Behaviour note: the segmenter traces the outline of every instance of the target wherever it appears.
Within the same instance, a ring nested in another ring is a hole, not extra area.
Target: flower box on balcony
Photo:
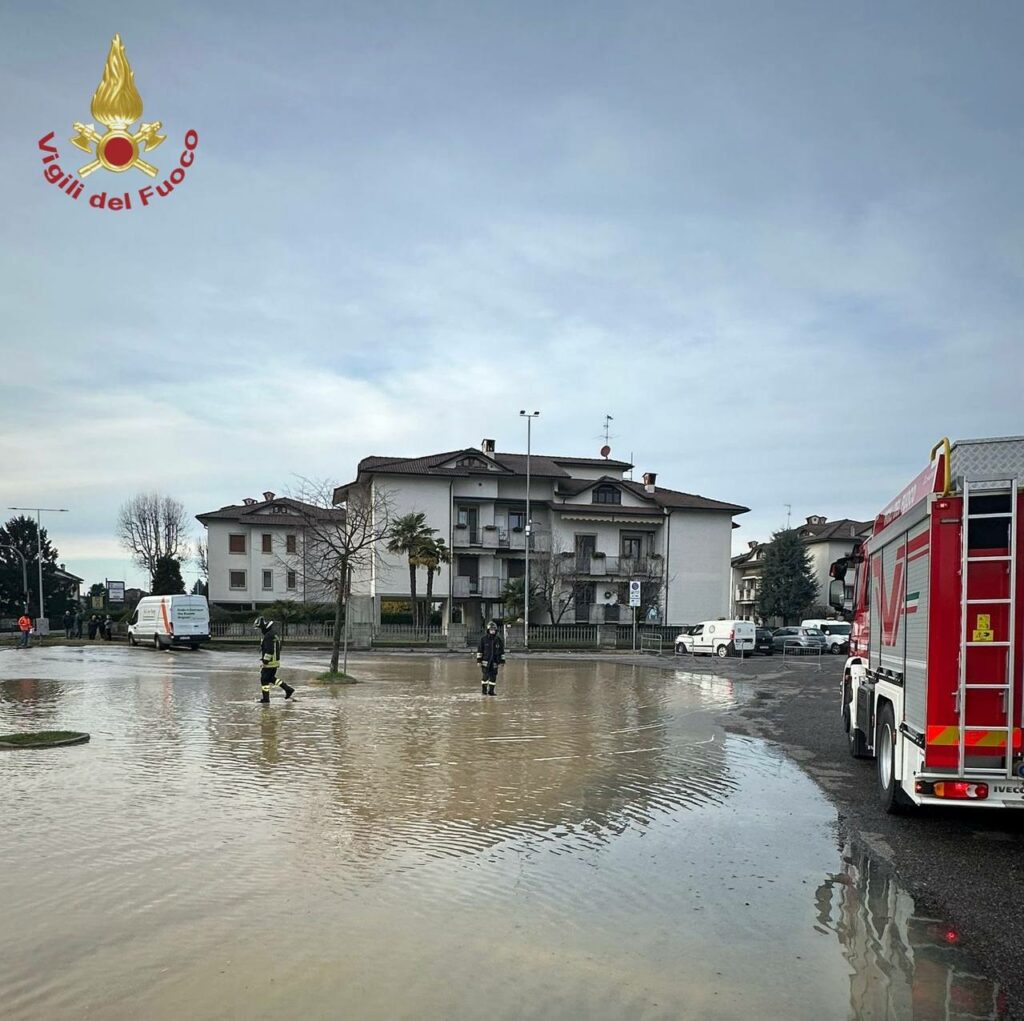
[[[459,530],[464,530],[468,528],[468,525],[464,523],[457,523],[454,527]]]
[[[521,527],[516,526],[510,530],[514,533],[521,533],[523,532],[523,528]]]
[[[592,557],[596,559],[603,559],[607,556],[604,552],[596,551],[592,553]]]
[[[485,531],[497,531],[497,526],[492,524],[487,524],[483,526]]]

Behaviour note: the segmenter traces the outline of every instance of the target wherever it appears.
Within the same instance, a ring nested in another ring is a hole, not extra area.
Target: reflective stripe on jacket
[[[19,629],[23,632],[31,631],[32,623],[31,618],[23,614],[18,621]]]

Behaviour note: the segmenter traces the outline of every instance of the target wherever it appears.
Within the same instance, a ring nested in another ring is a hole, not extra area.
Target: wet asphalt
[[[886,859],[923,910],[951,923],[961,942],[1004,988],[1008,999],[1008,1017],[1024,1019],[1024,810],[917,809],[905,816],[887,816],[878,803],[874,760],[852,760],[837,710],[843,660],[827,658],[820,664],[797,660],[783,664],[779,657],[757,657],[743,662],[700,660],[700,668],[751,686],[750,699],[721,719],[727,730],[765,738],[780,746],[817,782],[837,808],[841,837],[863,842],[873,856]]]

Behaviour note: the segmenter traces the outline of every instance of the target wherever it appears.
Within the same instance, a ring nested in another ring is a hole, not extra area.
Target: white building
[[[846,519],[830,522],[822,515],[807,516],[805,525],[796,526],[796,531],[808,550],[813,575],[818,587],[817,605],[826,605],[830,581],[829,568],[834,561],[850,553],[856,544],[869,534],[873,523]],[[733,615],[739,619],[757,620],[756,604],[760,588],[764,554],[770,544],[751,541],[747,552],[732,558],[733,590]]]
[[[329,511],[289,498],[277,497],[270,491],[263,493],[263,500],[245,499],[242,504],[228,506],[196,516],[207,530],[208,598],[210,603],[229,608],[254,608],[281,600],[304,602],[328,602],[332,597],[307,577],[305,523],[309,516],[338,515],[343,511]]]
[[[628,581],[642,581],[645,606],[653,608],[661,622],[678,623],[726,615],[730,605],[730,554],[733,517],[749,508],[656,486],[653,472],[640,483],[623,478],[632,465],[614,460],[534,455],[530,457],[530,516],[534,525],[530,559],[531,587],[550,578],[551,609],[534,622],[584,622],[629,621]],[[442,566],[434,579],[433,599],[443,618],[475,625],[504,613],[503,594],[509,580],[524,576],[527,514],[526,455],[496,452],[492,440],[483,440],[482,446],[413,458],[368,457],[359,462],[356,479],[335,491],[335,503],[343,503],[350,486],[363,483],[389,495],[392,519],[420,511],[453,553],[450,567]],[[382,600],[408,600],[410,589],[408,559],[382,550],[378,564],[352,578],[351,620],[379,622]],[[421,574],[416,594],[425,594]]]

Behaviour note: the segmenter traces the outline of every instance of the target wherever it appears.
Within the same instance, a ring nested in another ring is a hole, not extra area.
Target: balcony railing
[[[737,587],[735,591],[735,598],[737,602],[748,603],[752,603],[756,601],[757,597],[757,589],[753,587]]]
[[[575,560],[576,574],[594,577],[644,578],[661,577],[663,570],[663,559],[654,555],[637,557],[577,556]]]
[[[506,582],[501,578],[494,576],[483,576],[476,578],[465,576],[456,576],[453,580],[453,597],[458,598],[479,597],[489,599],[501,599]]]

